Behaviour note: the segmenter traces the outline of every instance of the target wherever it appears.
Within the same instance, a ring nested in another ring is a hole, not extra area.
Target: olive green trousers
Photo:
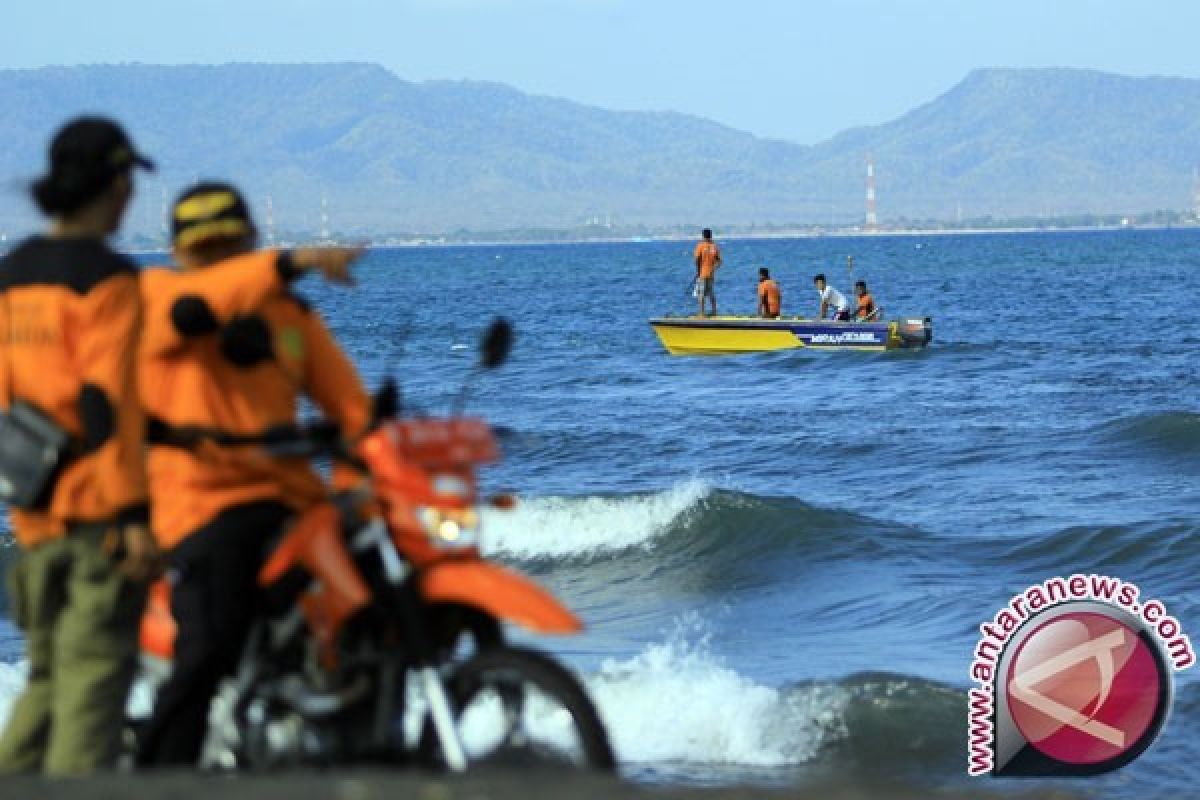
[[[0,739],[0,773],[42,773],[48,775],[77,775],[114,767],[121,752],[127,698],[136,667],[139,623],[145,600],[145,586],[123,578],[103,546],[108,525],[78,525],[65,536],[27,549],[8,573],[8,595],[15,622],[25,634],[29,673],[27,685],[16,701]]]

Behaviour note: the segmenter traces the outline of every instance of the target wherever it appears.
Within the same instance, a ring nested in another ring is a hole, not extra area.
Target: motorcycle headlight
[[[475,509],[455,510],[446,510],[428,507],[423,507],[417,510],[417,516],[430,540],[437,548],[448,550],[469,548],[478,546],[480,541],[481,517]]]

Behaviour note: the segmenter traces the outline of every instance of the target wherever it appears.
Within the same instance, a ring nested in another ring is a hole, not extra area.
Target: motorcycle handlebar
[[[338,460],[349,461],[358,461],[341,435],[340,425],[330,420],[321,420],[304,426],[294,426],[267,433],[262,442],[263,449],[271,455],[279,457],[312,457],[328,455]]]

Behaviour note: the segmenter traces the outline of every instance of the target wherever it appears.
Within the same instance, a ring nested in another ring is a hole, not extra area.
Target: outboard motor
[[[932,341],[932,317],[922,318],[903,318],[897,321],[897,332],[903,343],[903,347],[924,347]]]

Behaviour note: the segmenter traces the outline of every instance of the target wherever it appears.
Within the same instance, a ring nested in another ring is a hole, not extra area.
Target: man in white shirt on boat
[[[825,319],[827,311],[832,311],[831,319],[837,321],[846,321],[850,319],[850,305],[845,296],[835,288],[827,284],[825,274],[817,274],[814,278],[814,283],[820,298],[820,307],[817,319]]]

